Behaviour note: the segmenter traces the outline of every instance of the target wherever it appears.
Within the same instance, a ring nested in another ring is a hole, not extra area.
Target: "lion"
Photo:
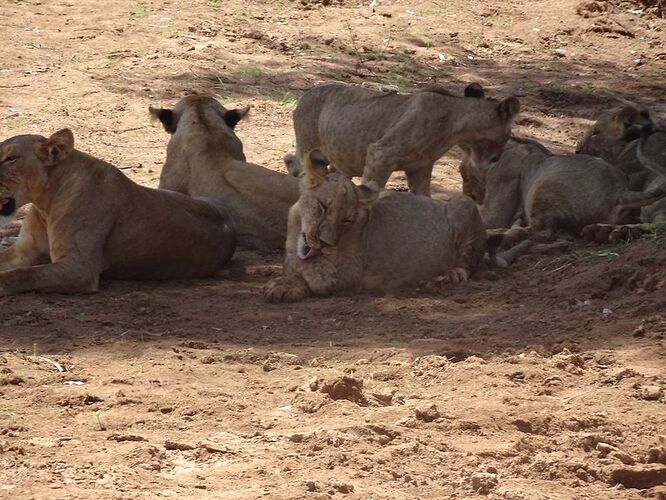
[[[239,244],[263,251],[283,249],[287,231],[287,216],[289,209],[298,199],[298,181],[292,177],[246,161],[242,143],[234,131],[236,124],[248,114],[249,108],[227,110],[214,98],[203,95],[191,95],[180,100],[173,109],[149,107],[150,114],[161,122],[165,130],[171,135],[167,149],[167,157],[160,176],[159,187],[194,196],[202,196],[217,199],[227,207],[238,232]]]
[[[666,152],[666,135],[654,131],[664,129],[654,125],[647,110],[633,106],[626,106],[621,109],[601,117],[585,135],[578,144],[577,151],[599,156],[617,166],[629,175],[629,185],[632,190],[650,191],[662,187],[666,184],[665,171],[658,169],[659,157],[663,163],[663,156]],[[624,239],[635,236],[651,229],[651,224],[666,222],[666,200],[660,200],[652,204],[641,208],[640,213],[641,224],[628,227],[605,228],[605,232],[612,234],[612,239]],[[639,154],[639,144],[643,144],[643,150],[649,144],[650,153]]]
[[[643,192],[629,191],[627,176],[618,168],[599,158],[586,155],[554,155],[537,141],[512,137],[505,147],[498,162],[489,169],[485,176],[484,192],[475,195],[482,200],[480,212],[487,229],[498,228],[509,228],[517,223],[528,228],[538,238],[552,240],[559,234],[578,235],[588,225],[597,223],[615,225],[631,221],[631,213],[633,209],[649,205],[666,196],[666,188],[661,187]]]
[[[339,83],[330,83],[315,87],[304,94],[293,112],[293,118],[296,140],[296,153],[285,157],[285,162],[292,175],[299,175],[304,157],[313,149],[320,151],[314,160],[318,165],[330,165],[337,171],[349,177],[360,176],[363,185],[374,181],[381,190],[394,170],[405,171],[410,192],[429,197],[433,164],[453,146],[458,145],[467,152],[474,167],[483,170],[496,160],[509,137],[513,120],[521,108],[518,99],[512,96],[500,102],[485,98],[480,84],[471,84],[465,90],[465,96],[454,96],[439,86],[431,86],[410,95],[391,93]]]
[[[643,126],[653,123],[648,110],[642,107],[630,104],[602,115],[584,135],[576,146],[576,154],[585,154],[599,157],[616,166],[629,176],[629,185],[632,190],[643,190],[647,181],[648,173],[638,159],[636,154],[637,140]]]
[[[0,143],[0,214],[5,222],[12,219],[20,207],[32,203],[21,227],[17,241],[8,249],[0,253],[0,296],[30,291],[71,293],[98,292],[100,278],[135,279],[164,279],[208,277],[230,261],[235,249],[235,231],[224,209],[210,201],[194,199],[179,193],[143,187],[133,182],[112,165],[74,149],[74,137],[70,129],[63,129],[46,138],[38,135],[18,135]]]
[[[304,159],[304,171],[300,181],[300,197],[289,213],[286,253],[282,276],[272,280],[264,288],[264,298],[270,302],[286,302],[297,301],[309,296],[326,296],[342,290],[375,289],[393,289],[443,277],[452,282],[465,281],[481,262],[487,249],[487,238],[476,206],[472,200],[460,193],[450,193],[440,200],[402,192],[380,191],[377,184],[373,182],[357,186],[346,176],[316,164],[309,156]],[[488,246],[497,244],[489,238]]]

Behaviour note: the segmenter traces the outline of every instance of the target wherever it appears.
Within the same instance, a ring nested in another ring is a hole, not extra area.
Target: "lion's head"
[[[485,102],[492,103],[492,106],[479,106],[476,114],[469,114],[479,124],[475,131],[469,134],[460,142],[459,147],[463,150],[466,164],[477,170],[485,170],[497,162],[507,142],[511,136],[511,130],[514,119],[520,111],[520,101],[515,97],[510,97],[500,101],[486,96],[482,87],[477,83],[472,83],[465,88],[464,97],[479,100],[479,103]]]
[[[627,105],[620,109],[603,116],[592,126],[578,143],[576,149],[576,154],[586,154],[602,158],[612,163],[616,161],[618,156],[627,144],[640,136],[641,128],[645,125],[653,125],[649,113],[646,109],[632,105]]]
[[[0,217],[6,222],[12,219],[17,209],[26,204],[36,202],[40,196],[45,191],[50,171],[54,166],[64,161],[74,147],[74,138],[72,132],[68,129],[62,129],[48,138],[36,135],[19,135],[6,140],[0,143]]]
[[[301,233],[299,237],[297,251],[299,258],[306,260],[321,255],[324,248],[337,246],[343,234],[357,222],[360,209],[370,206],[377,199],[379,192],[377,184],[373,182],[358,186],[342,174],[335,172],[329,172],[327,168],[317,164],[312,160],[313,152],[304,157],[304,171],[300,183],[300,195],[298,203],[300,215]]]

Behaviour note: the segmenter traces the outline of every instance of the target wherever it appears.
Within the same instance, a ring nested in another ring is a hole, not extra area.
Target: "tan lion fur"
[[[631,190],[642,190],[648,181],[648,173],[641,164],[636,155],[637,139],[643,126],[652,123],[649,112],[644,108],[629,104],[604,114],[595,122],[579,141],[576,147],[576,153],[599,157],[616,166],[629,176]]]
[[[0,253],[0,296],[30,291],[73,293],[98,291],[100,277],[131,279],[166,279],[209,276],[229,261],[235,250],[235,233],[226,212],[208,201],[196,200],[182,194],[139,186],[110,164],[74,149],[74,137],[70,130],[64,129],[47,138],[34,135],[17,136],[0,143],[0,197],[4,206],[11,202],[15,208],[32,203],[17,240],[10,248]]]
[[[483,257],[486,247],[486,237],[479,214],[473,201],[461,194],[453,193],[437,200],[411,194],[388,191],[379,192],[375,184],[356,186],[345,176],[336,172],[329,173],[325,168],[314,168],[306,158],[304,175],[301,179],[299,200],[290,210],[283,276],[270,281],[264,288],[265,299],[272,302],[295,301],[311,296],[325,296],[343,290],[388,289],[415,284],[444,275],[455,281],[465,280]]]
[[[620,109],[614,110],[602,116],[586,133],[577,146],[577,152],[598,156],[618,167],[629,176],[629,185],[631,189],[649,191],[666,186],[666,172],[655,167],[661,157],[662,163],[666,154],[666,135],[660,127],[661,133],[653,133],[653,123],[647,110],[633,105],[628,105]],[[666,200],[660,200],[641,209],[640,218],[643,223],[666,222]],[[638,152],[638,146],[641,141],[645,152],[641,161]],[[644,128],[646,132],[642,141],[638,138]]]
[[[293,113],[296,142],[296,153],[285,158],[292,174],[299,175],[306,154],[316,148],[321,152],[314,160],[321,165],[329,164],[337,171],[349,177],[362,176],[362,183],[375,182],[382,189],[394,170],[405,171],[411,193],[429,196],[432,170],[435,161],[456,144],[469,151],[470,159],[476,168],[485,169],[500,153],[509,136],[512,122],[519,109],[519,101],[513,97],[498,102],[483,97],[483,91],[477,83],[467,87],[465,96],[454,96],[438,86],[433,86],[410,95],[384,92],[340,83],[330,83],[315,87],[304,94]]]
[[[597,223],[616,224],[628,222],[631,210],[653,203],[666,195],[666,189],[660,188],[644,192],[629,191],[627,176],[619,169],[601,159],[585,155],[554,155],[535,140],[512,138],[507,144],[498,162],[489,169],[485,177],[485,193],[480,211],[487,228],[507,228],[518,222],[528,225],[534,232],[540,233],[547,238],[553,238],[558,232],[579,233],[584,226]]]
[[[173,109],[160,109],[150,108],[150,113],[161,121],[166,131],[171,134],[167,149],[167,158],[161,173],[159,187],[184,193],[193,196],[202,196],[218,199],[229,210],[237,230],[240,244],[265,251],[284,248],[287,228],[287,217],[289,209],[298,199],[298,181],[292,177],[246,161],[241,141],[234,132],[234,127],[248,113],[248,108],[228,110],[211,97],[200,95],[192,95],[181,99]]]

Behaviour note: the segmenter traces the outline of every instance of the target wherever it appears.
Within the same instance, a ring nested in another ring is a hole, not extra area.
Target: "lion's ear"
[[[159,120],[162,124],[166,132],[173,134],[176,130],[178,120],[175,114],[172,109],[164,108],[154,108],[150,105],[149,110],[150,115],[155,119]]]
[[[379,195],[379,189],[378,184],[374,181],[369,181],[356,187],[356,190],[358,198],[359,207],[366,207],[370,205],[376,201]]]
[[[499,103],[498,108],[498,113],[501,118],[504,122],[509,122],[519,113],[520,109],[520,104],[519,100],[515,97],[509,97]]]
[[[238,122],[242,120],[248,113],[250,109],[250,106],[245,106],[247,107],[230,110],[225,111],[223,117],[225,122],[230,128],[234,129]]]
[[[74,137],[72,131],[66,128],[58,131],[53,134],[44,142],[37,144],[36,149],[36,154],[41,160],[50,165],[53,165],[62,162],[74,148]]]
[[[470,84],[465,88],[464,92],[464,96],[467,97],[482,98],[485,96],[485,92],[480,84],[476,82]]]

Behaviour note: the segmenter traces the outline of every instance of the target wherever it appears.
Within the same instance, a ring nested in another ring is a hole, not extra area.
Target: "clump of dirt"
[[[666,0],[595,0],[589,1],[587,0],[580,3],[576,8],[576,13],[581,16],[586,18],[599,16],[611,13],[624,13],[628,11],[633,11],[637,13],[643,13],[657,17],[663,18],[666,11]]]
[[[348,400],[361,405],[367,405],[368,401],[363,392],[363,380],[346,375],[328,380],[316,380],[310,384],[311,390],[318,390],[322,393],[327,394],[332,400]]]

